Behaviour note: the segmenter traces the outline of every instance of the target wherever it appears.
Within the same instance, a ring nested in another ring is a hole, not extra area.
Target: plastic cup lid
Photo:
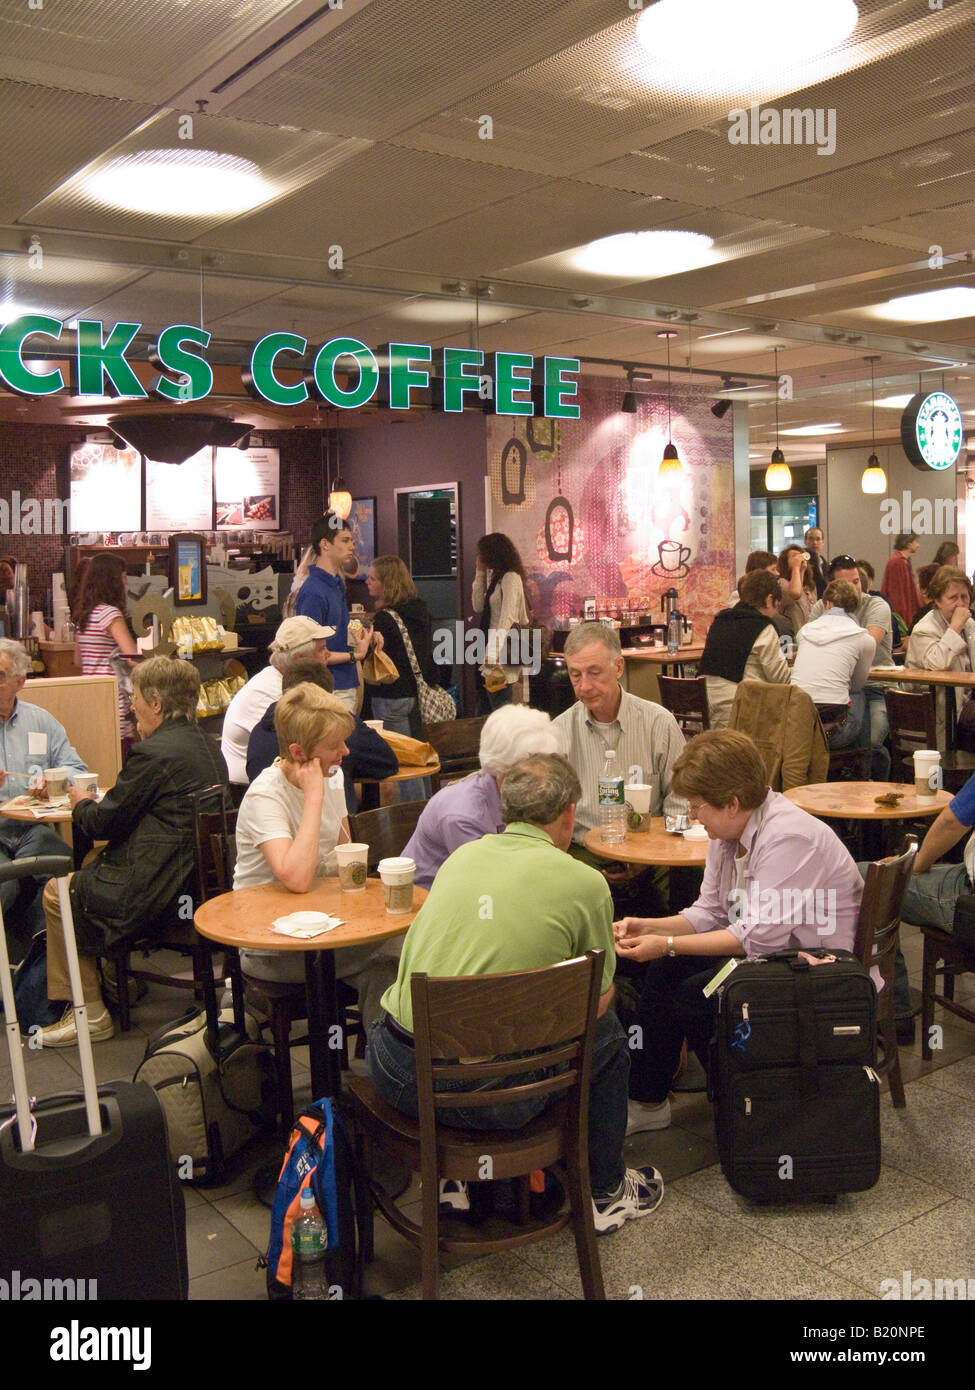
[[[415,862],[412,858],[406,857],[390,857],[379,861],[378,868],[381,874],[384,870],[391,873],[411,871],[415,871]]]

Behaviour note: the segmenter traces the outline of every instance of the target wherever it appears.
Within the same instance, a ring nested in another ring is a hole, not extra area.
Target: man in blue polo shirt
[[[348,523],[335,513],[327,512],[312,529],[310,543],[319,554],[297,596],[295,614],[309,617],[318,623],[335,629],[334,635],[326,641],[329,654],[328,665],[335,684],[334,693],[354,715],[358,686],[358,673],[356,663],[364,658],[369,648],[370,637],[368,633],[352,648],[348,641],[349,616],[344,578],[345,566],[354,556],[354,542]]]
[[[975,824],[975,774],[942,811],[927,832],[915,859],[911,878],[901,909],[901,920],[914,925],[931,925],[948,933],[952,932],[955,906],[958,897],[972,892],[975,881],[975,835],[971,835],[964,849],[964,864],[941,864],[937,863]]]
[[[85,764],[71,745],[61,724],[48,711],[18,699],[32,665],[21,643],[0,638],[0,788],[4,789],[0,799],[7,800],[28,791],[32,783],[40,783],[47,768],[65,767],[70,774],[87,771]],[[0,885],[0,904],[12,954],[17,958],[24,953],[31,937],[45,926],[40,892],[46,880],[25,879]],[[0,818],[0,864],[30,856],[65,853],[65,843],[51,825]]]

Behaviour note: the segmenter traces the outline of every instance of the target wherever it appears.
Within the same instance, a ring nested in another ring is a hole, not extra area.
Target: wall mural
[[[620,389],[580,389],[581,419],[560,421],[493,416],[488,420],[488,450],[492,507],[491,529],[507,533],[518,548],[528,572],[535,612],[540,621],[562,623],[580,613],[585,596],[633,603],[659,616],[663,591],[677,586],[680,610],[705,627],[724,604],[735,581],[732,416],[717,420],[709,410],[714,399],[699,390],[675,387],[672,403],[672,432],[683,466],[682,477],[660,479],[659,467],[667,440],[667,405],[665,396],[638,396],[638,414],[620,412]]]

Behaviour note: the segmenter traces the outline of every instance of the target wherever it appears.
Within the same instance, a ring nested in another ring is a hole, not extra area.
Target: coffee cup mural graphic
[[[691,555],[691,549],[673,540],[667,539],[658,544],[659,559],[651,567],[651,572],[656,575],[667,577],[685,577],[689,572],[688,562]]]

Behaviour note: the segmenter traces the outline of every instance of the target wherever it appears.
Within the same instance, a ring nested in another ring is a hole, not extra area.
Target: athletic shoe
[[[611,1195],[592,1199],[594,1224],[598,1236],[616,1231],[629,1219],[637,1219],[649,1214],[659,1206],[664,1194],[663,1176],[651,1165],[637,1169],[627,1169],[623,1180],[617,1192]]]
[[[440,1209],[445,1212],[470,1212],[471,1206],[467,1183],[462,1181],[441,1179],[439,1183],[439,1201]]]
[[[63,1048],[77,1046],[78,1038],[72,1004],[67,1004],[59,1022],[42,1029],[40,1035],[41,1045],[46,1048]],[[106,1041],[114,1036],[114,1023],[108,1010],[103,1003],[97,1012],[89,1005],[88,1024],[89,1034],[92,1042]]]
[[[669,1098],[658,1104],[646,1104],[631,1100],[628,1103],[628,1114],[626,1132],[627,1136],[647,1131],[667,1129],[671,1122],[671,1106]]]

